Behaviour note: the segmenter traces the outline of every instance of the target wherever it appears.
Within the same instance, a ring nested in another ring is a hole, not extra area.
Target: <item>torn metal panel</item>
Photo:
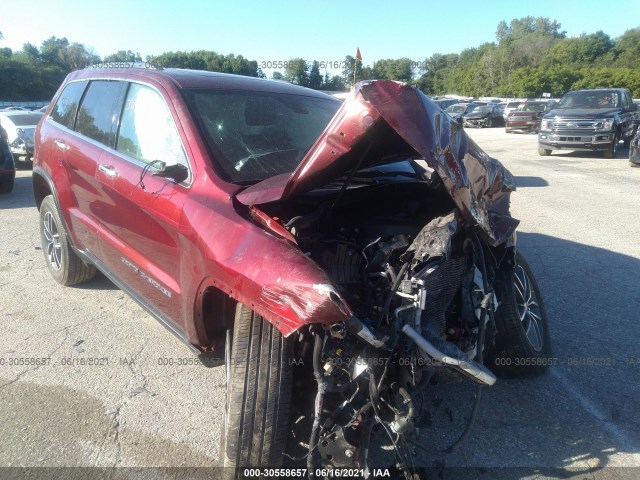
[[[454,122],[422,92],[406,84],[392,81],[367,81],[358,84],[354,93],[343,105],[292,174],[277,176],[255,184],[237,195],[239,202],[250,205],[283,200],[319,187],[343,175],[357,167],[363,168],[386,162],[394,154],[407,154],[423,158],[440,176],[449,194],[467,221],[478,226],[480,233],[489,244],[495,246],[509,241],[519,222],[509,214],[509,195],[515,188],[514,178],[500,162],[484,153],[458,124]],[[366,158],[361,157],[368,147]]]
[[[446,258],[450,257],[451,239],[458,229],[458,223],[455,217],[455,211],[446,216],[435,218],[423,228],[406,251],[401,257],[404,262],[412,258],[417,262],[423,262],[436,257]]]

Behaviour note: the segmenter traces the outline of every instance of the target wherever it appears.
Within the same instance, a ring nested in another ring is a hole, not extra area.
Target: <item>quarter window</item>
[[[60,95],[54,107],[51,112],[51,118],[56,122],[70,129],[73,129],[75,121],[76,114],[80,100],[87,84],[87,82],[74,82],[68,84]]]
[[[113,146],[115,142],[115,127],[122,103],[122,99],[126,85],[123,81],[92,81],[82,101],[81,105],[76,123],[76,131],[108,146]]]
[[[163,161],[166,165],[187,164],[186,157],[174,122],[171,113],[162,97],[154,90],[146,86],[134,83],[130,85],[123,110],[117,142],[117,150],[141,162],[148,163],[156,160]]]

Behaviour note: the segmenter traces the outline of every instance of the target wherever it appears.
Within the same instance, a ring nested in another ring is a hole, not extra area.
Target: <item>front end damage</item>
[[[310,473],[319,467],[352,467],[367,470],[367,453],[374,424],[380,424],[395,448],[398,465],[409,468],[408,445],[422,446],[415,432],[420,423],[415,395],[438,378],[468,379],[478,385],[492,386],[497,378],[482,362],[495,334],[494,312],[497,306],[493,288],[495,273],[513,260],[516,222],[509,214],[509,193],[515,189],[512,175],[496,160],[488,156],[422,93],[400,82],[380,81],[361,83],[292,174],[274,177],[247,188],[235,197],[250,218],[322,270],[330,282],[296,285],[288,281],[263,286],[257,303],[290,315],[288,326],[298,324],[299,351],[310,357],[317,391],[312,432],[308,441]],[[330,300],[343,317],[329,322],[319,316],[312,298]]]

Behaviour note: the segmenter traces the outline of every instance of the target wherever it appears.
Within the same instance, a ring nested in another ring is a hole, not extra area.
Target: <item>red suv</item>
[[[223,465],[235,467],[280,466],[290,432],[291,404],[306,406],[305,395],[315,397],[314,421],[308,436],[308,468],[348,467],[364,469],[373,423],[380,422],[395,436],[411,433],[411,393],[435,375],[461,375],[485,386],[495,383],[495,373],[543,372],[550,349],[546,315],[535,280],[514,246],[517,221],[509,215],[509,194],[515,189],[512,175],[496,160],[486,156],[459,126],[422,93],[405,84],[388,81],[364,82],[344,104],[327,95],[281,82],[198,71],[148,68],[90,68],[68,75],[36,130],[33,182],[44,254],[51,274],[63,286],[90,280],[97,268],[196,352],[224,352],[227,375],[227,398],[220,454]]]

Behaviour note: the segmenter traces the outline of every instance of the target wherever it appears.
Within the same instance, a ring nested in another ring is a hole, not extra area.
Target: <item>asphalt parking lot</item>
[[[493,387],[484,389],[482,404],[474,432],[459,451],[445,459],[445,468],[465,467],[473,478],[558,478],[599,479],[640,478],[640,216],[638,212],[640,168],[631,168],[621,144],[615,159],[606,160],[593,153],[556,151],[549,157],[538,157],[535,135],[505,134],[503,128],[468,130],[471,137],[489,154],[500,159],[515,175],[518,189],[512,196],[512,214],[521,221],[517,242],[536,274],[550,316],[555,364],[548,374],[537,379],[500,381]],[[222,367],[205,368],[184,346],[102,275],[79,287],[63,288],[51,279],[43,259],[29,171],[19,171],[14,192],[0,198],[0,467],[207,467],[216,465],[225,389]],[[415,463],[431,467],[437,458],[422,456]],[[16,470],[0,469],[0,475],[17,474]]]

